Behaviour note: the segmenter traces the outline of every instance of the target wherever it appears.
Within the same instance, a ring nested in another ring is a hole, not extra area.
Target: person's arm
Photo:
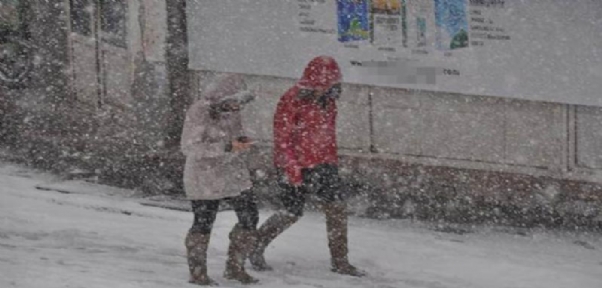
[[[301,166],[300,168],[294,148],[295,118],[295,109],[292,101],[286,101],[286,99],[278,104],[274,118],[274,141],[275,149],[278,149],[282,153],[278,156],[282,158],[278,160],[284,164],[285,172],[290,183],[297,186],[302,183]]]
[[[181,145],[181,150],[186,156],[194,154],[200,157],[219,157],[228,153],[228,148],[231,148],[231,143],[222,137],[210,137],[206,134],[210,122],[208,109],[200,109],[203,107],[192,107],[197,111],[191,111],[187,114],[182,134]]]

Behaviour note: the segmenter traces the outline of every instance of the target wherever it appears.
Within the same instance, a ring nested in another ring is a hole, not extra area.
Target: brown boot
[[[323,209],[325,213],[329,248],[331,253],[331,259],[332,271],[341,274],[359,277],[365,276],[365,272],[361,271],[349,263],[348,258],[347,220],[346,207],[345,203],[328,203],[323,205]]]
[[[225,278],[239,281],[244,284],[252,284],[260,282],[251,276],[245,271],[244,264],[247,257],[248,257],[251,250],[255,245],[256,240],[255,235],[256,231],[244,230],[237,225],[236,224],[230,234],[230,244],[228,252],[228,258],[226,264],[226,269],[224,273]]]
[[[218,286],[216,282],[207,276],[207,251],[210,239],[210,234],[204,234],[196,232],[189,232],[185,239],[185,244],[187,251],[187,258],[189,267],[190,277],[189,282],[193,284],[208,286]]]
[[[293,224],[298,221],[299,217],[294,216],[282,213],[276,213],[266,220],[262,226],[257,231],[257,240],[256,245],[250,254],[249,259],[254,269],[258,271],[270,271],[274,269],[266,263],[264,255],[266,247],[280,234]]]

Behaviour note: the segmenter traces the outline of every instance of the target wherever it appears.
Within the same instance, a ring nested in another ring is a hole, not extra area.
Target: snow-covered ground
[[[266,255],[269,262],[275,266],[275,271],[264,273],[250,272],[262,281],[257,287],[371,287],[477,288],[492,287],[602,288],[602,241],[599,235],[585,234],[577,235],[555,231],[529,231],[525,233],[512,233],[513,229],[479,227],[466,234],[435,232],[432,225],[407,221],[379,221],[356,218],[350,220],[351,261],[368,272],[370,276],[359,279],[330,273],[324,221],[321,214],[307,213],[305,217],[273,243]],[[183,239],[192,219],[190,213],[140,205],[140,199],[113,193],[97,193],[69,183],[63,184],[71,194],[35,189],[36,185],[54,182],[56,178],[12,165],[0,163],[0,287],[83,287],[87,288],[128,287],[196,287],[187,283],[187,272]],[[215,227],[209,254],[209,273],[224,287],[242,287],[237,283],[225,280],[222,276],[228,243],[227,235],[235,220],[234,213],[227,211],[219,214]],[[262,211],[261,222],[272,211]]]

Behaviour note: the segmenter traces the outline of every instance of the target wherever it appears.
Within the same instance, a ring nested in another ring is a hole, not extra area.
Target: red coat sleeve
[[[274,134],[275,164],[278,167],[284,169],[291,184],[296,185],[300,185],[302,182],[301,168],[299,164],[295,150],[295,142],[296,110],[294,106],[294,97],[295,91],[293,90],[283,96],[277,106],[274,118]]]

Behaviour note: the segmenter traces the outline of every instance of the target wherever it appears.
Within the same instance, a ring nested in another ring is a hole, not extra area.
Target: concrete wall
[[[514,173],[602,183],[602,133],[602,109],[598,108],[497,98],[351,85],[345,85],[345,94],[339,105],[339,142],[343,154],[356,157],[392,159],[408,163]],[[169,124],[166,107],[169,106],[166,64],[167,18],[165,1],[155,0],[128,1],[127,48],[119,48],[101,42],[100,51],[101,63],[100,88],[105,98],[101,100],[132,113],[148,134],[160,133]],[[293,79],[254,76],[248,75],[248,83],[259,95],[258,99],[245,113],[245,124],[251,136],[271,146],[272,128],[272,114],[279,96],[294,83]],[[74,90],[82,101],[93,103],[99,88],[96,83],[94,39],[71,35],[72,42]],[[192,87],[197,93],[211,78],[213,73],[192,71]]]
[[[424,207],[422,215],[435,215],[451,207],[474,206],[478,201],[484,207],[497,207],[501,203],[510,208],[508,215],[543,206],[547,212],[599,216],[602,199],[602,130],[602,109],[597,108],[486,97],[351,85],[345,85],[343,97],[339,103],[338,134],[342,158],[342,174],[360,194],[355,206],[362,213],[374,210],[405,214],[414,201]],[[70,84],[79,104],[43,112],[44,107],[29,101],[24,113],[31,128],[24,133],[55,147],[43,149],[60,151],[51,157],[32,145],[30,159],[43,159],[53,166],[59,166],[54,159],[68,155],[74,159],[100,159],[84,163],[106,174],[119,174],[138,179],[132,183],[151,181],[158,191],[173,179],[181,179],[181,160],[162,143],[172,122],[166,59],[167,23],[166,2],[158,0],[128,0],[127,47],[116,47],[106,43],[98,45],[93,37],[69,36],[70,50]],[[249,85],[259,97],[244,113],[244,126],[250,136],[260,141],[259,153],[252,164],[255,168],[269,170],[272,140],[272,118],[278,98],[296,81],[291,79],[245,75]],[[191,71],[192,98],[197,98],[216,73]],[[23,136],[24,143],[32,143],[31,138]],[[69,131],[48,127],[67,127]],[[176,159],[171,167],[164,163]],[[561,203],[578,203],[568,207]],[[38,93],[30,93],[34,99]],[[160,171],[152,169],[168,167]]]
[[[373,91],[374,115],[374,141],[378,150],[387,153],[439,159],[462,160],[474,162],[523,166],[553,170],[562,169],[566,136],[566,118],[564,114],[566,107],[561,105],[499,99],[495,98],[477,97],[379,89]]]
[[[570,105],[486,97],[351,85],[344,85],[344,94],[339,103],[338,134],[342,153],[370,157],[382,157],[427,164],[510,172],[532,175],[591,181],[601,183],[602,153],[602,108],[590,107],[577,107]],[[272,134],[272,117],[278,98],[296,81],[289,79],[248,75],[246,79],[259,98],[245,112],[245,123],[250,135],[270,145]],[[197,92],[210,81],[214,73],[196,72]]]
[[[576,166],[580,168],[598,170],[602,169],[602,109],[591,107],[578,107],[576,110],[576,120],[574,124],[576,133]]]
[[[509,171],[520,171],[521,167],[548,170],[555,175],[557,171],[567,170],[568,134],[567,105],[512,100],[497,98],[446,94],[352,85],[344,85],[344,94],[339,103],[338,133],[340,145],[344,153],[379,155],[386,157],[408,157],[429,162],[466,164],[471,163],[499,168],[503,166]],[[245,125],[251,135],[269,144],[272,136],[272,115],[278,98],[293,84],[293,80],[268,77],[247,76],[249,84],[260,97],[246,111]],[[200,72],[200,89],[210,81],[212,74]],[[371,152],[371,145],[377,150]]]
[[[602,152],[602,109],[598,108],[497,98],[351,85],[344,85],[344,94],[339,103],[338,131],[343,176],[358,185],[361,194],[354,207],[364,213],[375,209],[399,216],[416,201],[422,203],[424,217],[446,214],[462,209],[471,217],[487,215],[500,218],[516,217],[555,219],[546,213],[599,215],[602,205]],[[296,81],[290,79],[246,75],[247,82],[259,97],[244,113],[244,126],[250,136],[260,141],[263,151],[253,164],[258,168],[269,170],[271,165],[272,118],[278,98]],[[217,73],[193,71],[196,97]],[[478,202],[482,208],[504,206],[505,216],[491,214],[493,210],[483,211],[472,209]],[[524,211],[539,211],[539,216],[523,215]],[[369,187],[362,191],[362,184]]]

